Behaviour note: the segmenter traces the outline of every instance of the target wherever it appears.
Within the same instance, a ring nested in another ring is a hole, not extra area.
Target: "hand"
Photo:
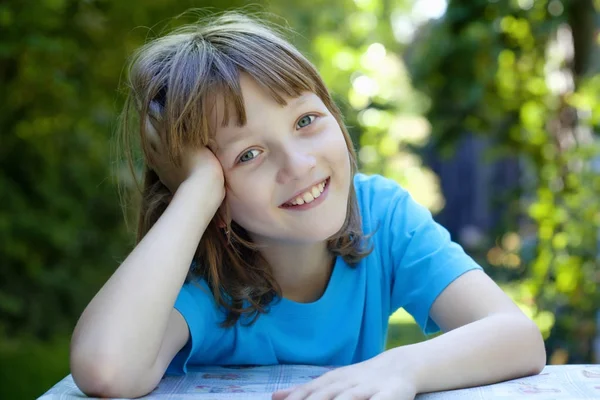
[[[356,400],[360,399],[381,400],[413,400],[416,395],[416,388],[409,374],[402,373],[394,361],[398,358],[390,357],[386,352],[379,356],[363,362],[333,370],[312,381],[302,385],[273,393],[272,400]]]
[[[174,194],[183,182],[192,180],[198,177],[200,182],[205,185],[207,193],[213,193],[218,200],[218,205],[222,203],[225,193],[224,180],[224,176],[221,163],[208,147],[190,148],[183,149],[180,160],[181,164],[178,168],[170,159],[160,136],[149,120],[146,127],[147,138],[150,146],[149,146],[147,157],[149,165],[158,175],[162,183]]]

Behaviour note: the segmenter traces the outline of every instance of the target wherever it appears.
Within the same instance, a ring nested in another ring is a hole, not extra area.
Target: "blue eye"
[[[316,118],[316,116],[311,114],[312,115],[307,115],[301,118],[298,122],[299,129],[307,126],[311,124]]]
[[[250,161],[255,158],[260,154],[260,151],[255,149],[252,149],[242,154],[239,160],[241,162],[245,162]]]

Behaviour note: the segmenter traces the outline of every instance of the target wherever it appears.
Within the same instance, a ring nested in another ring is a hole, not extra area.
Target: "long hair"
[[[147,135],[148,129],[156,129],[171,162],[179,164],[182,150],[188,146],[207,146],[214,142],[214,133],[209,122],[210,110],[218,94],[224,98],[226,111],[232,106],[241,127],[247,122],[239,80],[240,72],[248,74],[280,104],[286,105],[285,97],[297,97],[306,92],[313,92],[321,99],[341,127],[349,153],[352,175],[357,172],[356,154],[341,114],[315,67],[273,27],[258,19],[233,12],[229,12],[200,22],[184,26],[141,47],[132,57],[129,65],[127,85],[129,93],[123,111],[120,130],[131,170],[135,175],[132,144],[137,139],[144,157],[144,175],[142,187],[138,189],[141,195],[137,231],[137,242],[141,240],[166,209],[171,194],[150,166]],[[252,317],[250,324],[262,313],[266,312],[271,301],[281,296],[281,291],[268,266],[244,229],[233,221],[227,223],[226,235],[220,230],[216,215],[203,234],[187,277],[188,282],[200,277],[206,280],[218,305],[228,311],[223,326],[232,326],[243,314]],[[341,257],[351,266],[370,253],[361,226],[361,221],[354,187],[351,183],[345,222],[339,231],[327,241],[327,246],[332,255]],[[230,119],[226,112],[224,120]]]

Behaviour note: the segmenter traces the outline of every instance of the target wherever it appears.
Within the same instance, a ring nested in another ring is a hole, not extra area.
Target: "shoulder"
[[[177,308],[184,317],[189,314],[194,314],[201,310],[205,315],[210,314],[213,318],[218,319],[223,313],[221,309],[218,305],[208,284],[204,278],[189,274],[179,293],[175,303],[175,308]]]
[[[361,196],[370,195],[381,196],[397,194],[405,194],[409,193],[395,181],[377,174],[368,175],[363,173],[357,173],[354,177],[354,184],[357,195]]]
[[[411,205],[411,198],[409,192],[394,180],[378,175],[367,175],[359,173],[354,176],[354,184],[358,206],[360,210],[361,216],[366,222],[371,221],[383,222],[387,219],[392,218],[399,212],[406,211]]]
[[[438,236],[443,236],[439,225],[435,222],[429,209],[415,201],[409,192],[394,180],[378,175],[355,174],[354,180],[357,199],[365,232],[373,232],[375,239],[380,241],[380,245],[387,247],[400,243],[404,243],[414,237],[417,231],[427,230],[431,232],[436,232]]]

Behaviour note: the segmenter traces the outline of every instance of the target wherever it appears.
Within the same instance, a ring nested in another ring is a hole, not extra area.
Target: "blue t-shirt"
[[[238,322],[231,328],[222,328],[218,325],[226,316],[217,306],[205,281],[184,284],[174,306],[183,315],[189,327],[190,340],[174,358],[167,370],[170,374],[185,373],[189,364],[234,365],[252,364],[257,365],[283,364],[346,365],[363,361],[381,353],[385,346],[389,316],[402,306],[411,315],[427,335],[440,329],[429,316],[430,308],[440,293],[453,281],[467,271],[480,268],[457,244],[451,241],[448,232],[433,220],[430,212],[412,199],[409,193],[392,180],[376,175],[370,176],[356,174],[354,181],[364,234],[374,232],[372,238],[373,252],[353,267],[348,266],[341,257],[337,257],[327,288],[320,299],[312,303],[297,303],[284,298],[272,305],[268,313],[260,315],[254,324],[248,326]]]

